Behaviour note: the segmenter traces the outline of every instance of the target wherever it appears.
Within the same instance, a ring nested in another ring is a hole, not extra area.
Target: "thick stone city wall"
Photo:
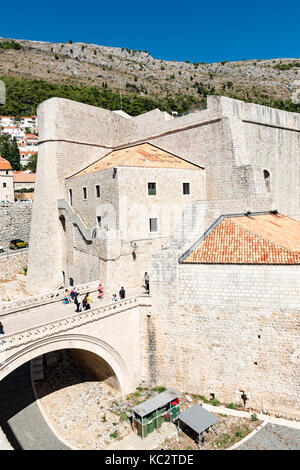
[[[144,380],[168,386],[175,386],[183,390],[208,397],[212,394],[223,403],[242,403],[241,396],[244,391],[247,397],[247,407],[290,418],[300,418],[299,409],[299,347],[297,325],[300,315],[300,309],[257,307],[240,307],[235,304],[211,305],[160,305],[152,306],[152,316],[144,318],[144,327],[142,339],[144,346],[143,368]],[[152,290],[152,295],[157,297],[158,293]]]
[[[13,280],[17,274],[24,274],[23,267],[27,266],[28,262],[28,252],[22,252],[18,253],[15,253],[8,256],[0,257],[0,281]]]
[[[143,338],[146,344],[144,362],[145,366],[144,375],[159,383],[171,384],[188,391],[208,396],[212,393],[223,403],[240,402],[242,391],[248,396],[247,406],[292,418],[299,418],[298,378],[299,368],[300,267],[284,265],[239,265],[179,264],[178,259],[183,251],[176,249],[153,254],[151,258],[150,288],[153,301],[152,314]]]
[[[10,240],[20,238],[29,242],[30,238],[31,219],[32,211],[32,203],[11,203],[7,206],[0,206],[0,243],[4,248],[8,247]]]
[[[34,292],[47,284],[52,288],[56,287],[61,278],[62,266],[62,242],[58,219],[57,199],[66,198],[65,178],[107,154],[112,149],[144,141],[148,141],[193,162],[197,163],[206,169],[206,199],[211,201],[244,199],[249,201],[269,198],[286,215],[297,217],[300,213],[298,164],[299,158],[299,115],[226,98],[213,96],[208,98],[208,109],[173,119],[158,110],[130,119],[109,111],[63,99],[53,98],[40,105],[38,113],[40,144],[32,228],[27,289]],[[54,250],[49,254],[41,250],[40,241],[50,239]],[[270,194],[264,179],[264,168],[270,171]],[[260,210],[253,202],[250,210]],[[44,267],[42,274],[37,268],[41,263]],[[233,212],[229,206],[227,212]]]

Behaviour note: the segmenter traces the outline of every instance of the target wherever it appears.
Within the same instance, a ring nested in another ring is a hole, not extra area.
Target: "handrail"
[[[88,323],[90,323],[119,313],[136,306],[151,306],[151,296],[144,294],[140,294],[117,302],[111,303],[105,306],[101,306],[81,312],[70,315],[66,317],[41,324],[36,327],[30,328],[19,332],[1,336],[0,353],[47,337],[52,336]]]
[[[58,209],[65,210],[68,214],[72,221],[78,228],[82,234],[86,241],[92,241],[92,238],[93,230],[87,228],[86,226],[79,215],[79,214],[75,213],[73,209],[68,203],[65,199],[59,199],[57,203]]]
[[[25,297],[22,299],[9,302],[0,302],[0,312],[1,316],[39,306],[55,302],[62,300],[65,296],[65,289],[60,289],[47,292],[28,297]],[[76,286],[80,293],[93,292],[97,290],[99,283],[98,281],[92,281],[91,283],[87,283]],[[69,290],[73,288],[72,286],[67,287]]]

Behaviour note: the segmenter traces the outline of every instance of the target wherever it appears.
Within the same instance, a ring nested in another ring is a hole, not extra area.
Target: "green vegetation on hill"
[[[8,40],[0,42],[0,49],[5,49],[3,50],[9,49],[13,49],[18,50],[22,49],[22,46],[18,43],[12,40]]]
[[[42,102],[53,97],[58,97],[65,98],[106,109],[113,110],[121,109],[120,94],[109,89],[105,86],[99,88],[95,86],[90,87],[82,85],[78,86],[52,83],[41,80],[34,80],[4,76],[0,78],[6,85],[6,104],[0,107],[0,114],[17,116],[35,114],[38,105]],[[182,114],[192,108],[199,107],[202,100],[189,96],[176,95],[175,97],[166,96],[158,99],[140,96],[135,93],[131,93],[122,96],[122,110],[130,115],[135,116],[157,108],[171,112],[176,111]]]
[[[300,67],[300,62],[293,62],[291,63],[280,63],[275,65],[274,68],[281,70],[289,70],[294,67]]]
[[[0,105],[0,115],[12,115],[18,117],[25,115],[35,114],[39,104],[52,97],[60,97],[111,110],[121,109],[121,101],[119,92],[110,90],[105,81],[100,87],[92,86],[52,83],[42,80],[2,76],[0,79],[5,82],[7,91],[5,105]],[[300,104],[295,104],[290,100],[275,99],[253,87],[250,91],[234,89],[232,82],[227,82],[220,90],[210,85],[204,85],[200,82],[196,82],[193,86],[196,90],[196,96],[175,94],[156,97],[142,96],[132,91],[122,95],[122,110],[132,116],[136,116],[145,112],[158,108],[163,111],[171,112],[175,111],[179,114],[195,109],[203,109],[206,104],[206,98],[208,94],[219,94],[233,98],[284,110],[300,113]]]

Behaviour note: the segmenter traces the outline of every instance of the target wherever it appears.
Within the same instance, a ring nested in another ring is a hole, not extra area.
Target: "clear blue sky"
[[[238,1],[234,0],[212,1],[194,0],[172,1],[168,0],[112,1],[93,0],[78,2],[51,0],[31,0],[27,2],[17,0],[13,2],[1,2],[0,13],[0,36],[5,37],[56,42],[65,42],[69,40],[136,49],[147,50],[153,57],[168,60],[189,60],[193,62],[214,62],[224,60],[235,60],[259,58],[300,57],[299,23],[300,13],[300,1],[292,0],[277,1],[266,0]]]

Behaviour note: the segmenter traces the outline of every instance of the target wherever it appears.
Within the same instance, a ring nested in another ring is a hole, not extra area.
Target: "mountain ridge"
[[[146,51],[77,42],[61,43],[0,38],[0,77],[23,78],[30,80],[42,80],[51,84],[57,84],[74,87],[94,87],[120,94],[125,98],[133,95],[145,100],[154,100],[153,106],[165,99],[169,100],[166,110],[172,110],[172,100],[188,99],[188,104],[182,107],[184,111],[187,105],[191,110],[205,107],[206,95],[217,94],[300,113],[300,107],[297,102],[297,88],[300,92],[300,59],[296,58],[247,60],[229,62],[225,60],[219,63],[189,62],[170,61],[154,58]],[[12,47],[3,49],[1,45],[11,43]],[[19,49],[13,49],[15,43]]]

